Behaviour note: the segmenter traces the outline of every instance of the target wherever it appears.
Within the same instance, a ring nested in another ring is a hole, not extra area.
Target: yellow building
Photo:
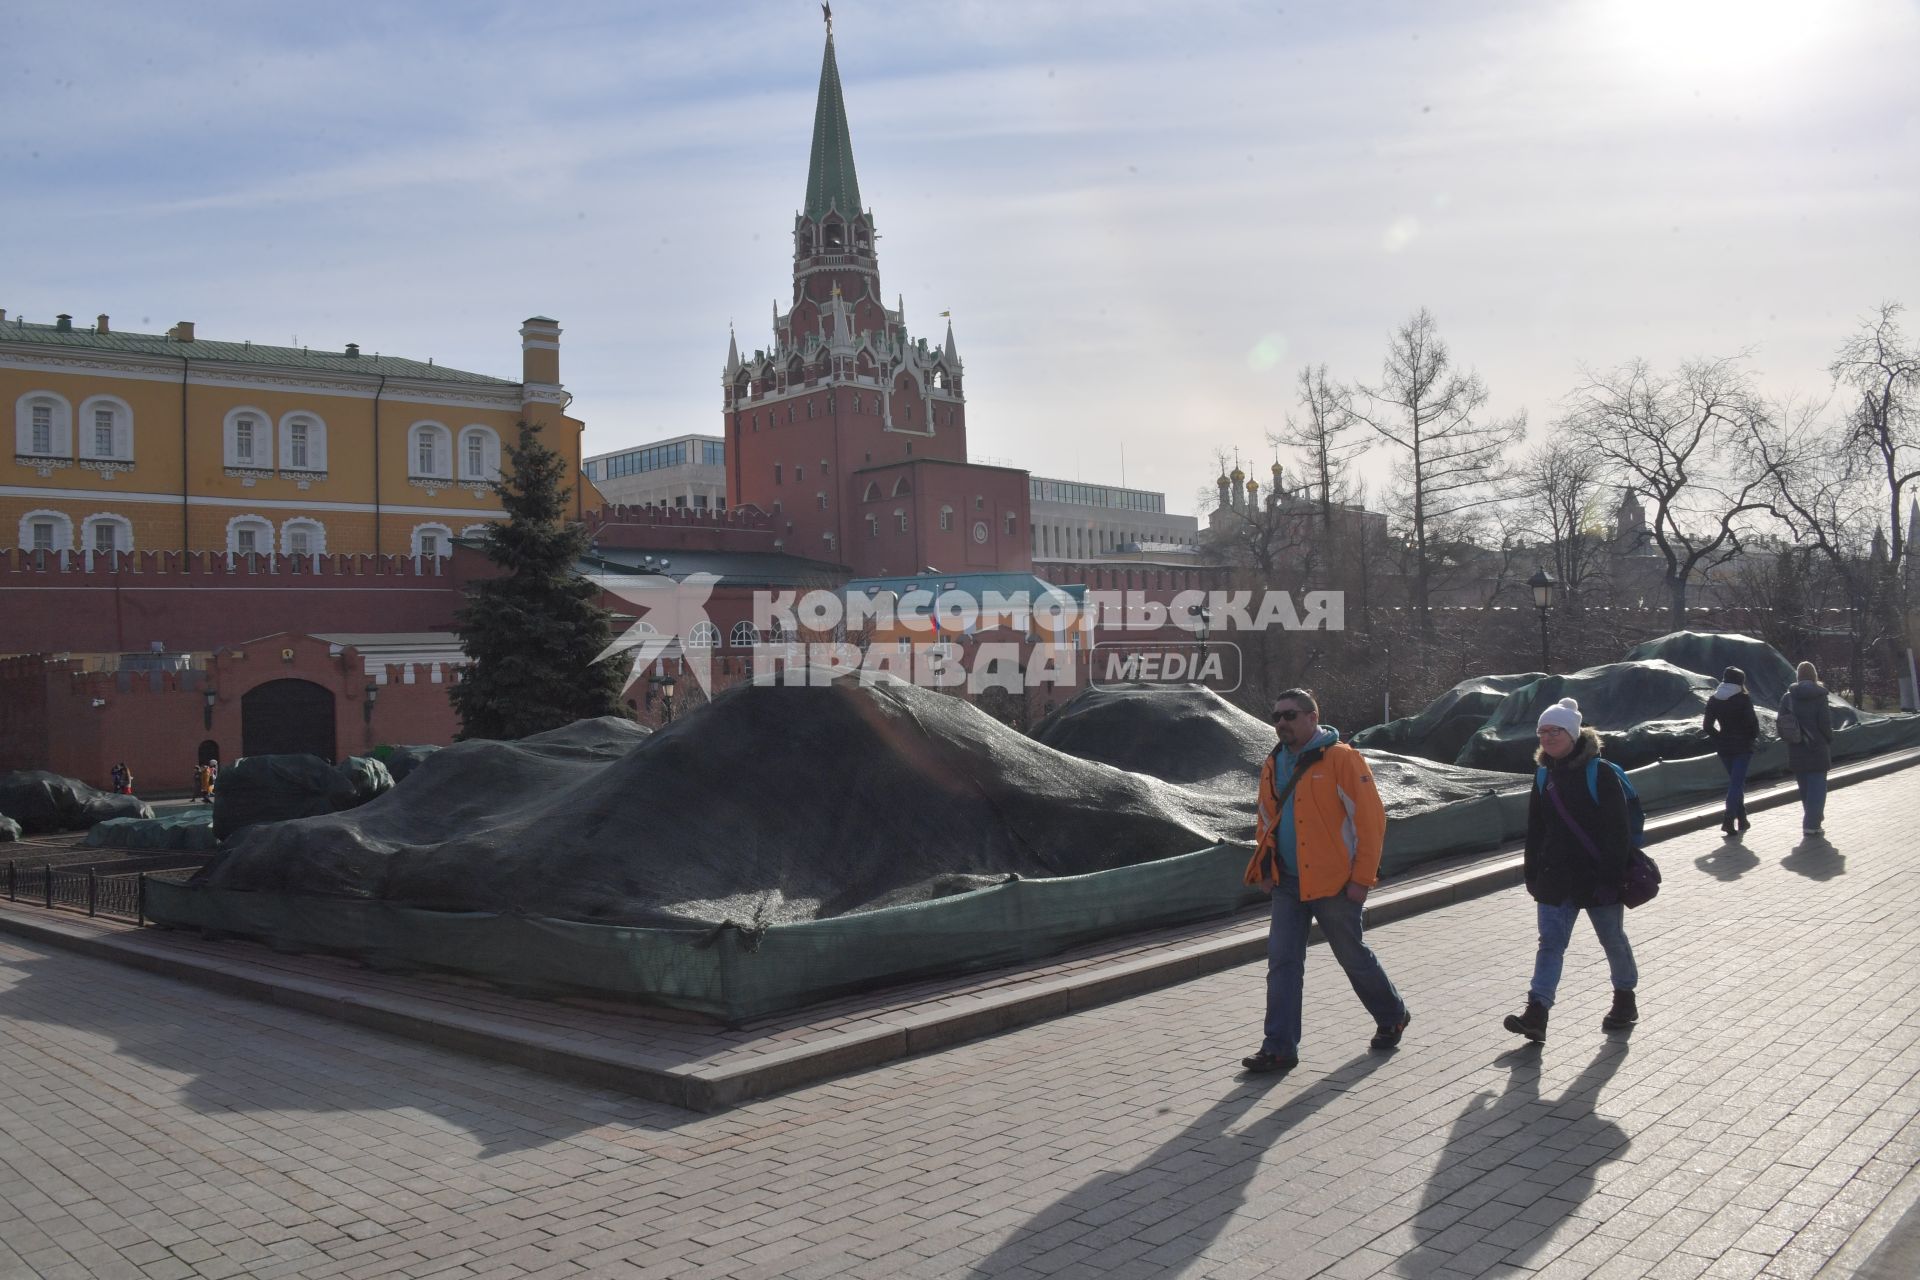
[[[87,551],[189,550],[246,553],[447,555],[451,540],[502,516],[495,487],[503,444],[513,442],[520,419],[544,424],[543,441],[568,461],[578,514],[599,502],[580,476],[582,422],[563,412],[571,397],[559,383],[559,325],[547,317],[531,317],[520,329],[524,364],[519,382],[391,356],[285,347],[197,338],[191,321],[158,335],[114,331],[107,316],[77,329],[64,314],[52,324],[26,323],[0,312],[0,412],[12,412],[15,450],[0,462],[0,547]]]

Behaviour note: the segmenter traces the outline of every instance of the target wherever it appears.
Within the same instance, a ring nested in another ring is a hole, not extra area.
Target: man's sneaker
[[[1410,1011],[1403,1009],[1399,1022],[1394,1025],[1379,1025],[1375,1035],[1370,1042],[1370,1048],[1376,1051],[1383,1051],[1397,1047],[1411,1019]]]
[[[1530,998],[1523,1013],[1519,1015],[1508,1015],[1504,1020],[1505,1029],[1536,1043],[1543,1043],[1546,1037],[1549,1015],[1546,1007]]]
[[[1603,1017],[1602,1028],[1607,1031],[1626,1030],[1638,1022],[1637,1005],[1635,991],[1626,989],[1615,989],[1612,1006],[1608,1014]]]
[[[1242,1066],[1248,1072],[1254,1074],[1266,1074],[1290,1070],[1298,1064],[1298,1055],[1280,1055],[1269,1053],[1264,1050],[1242,1060]]]

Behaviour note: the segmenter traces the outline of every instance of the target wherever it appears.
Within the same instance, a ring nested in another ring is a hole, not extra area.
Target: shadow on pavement
[[[1509,1072],[1504,1092],[1483,1091],[1470,1100],[1453,1123],[1411,1227],[1419,1243],[1390,1269],[1392,1275],[1409,1278],[1481,1274],[1503,1261],[1518,1268],[1543,1265],[1534,1257],[1550,1245],[1552,1234],[1593,1191],[1599,1167],[1621,1155],[1629,1142],[1622,1128],[1594,1112],[1599,1095],[1630,1052],[1623,1035],[1605,1041],[1579,1076],[1554,1099],[1540,1095],[1544,1047],[1535,1044],[1509,1051],[1494,1060]]]
[[[1250,1077],[1129,1169],[1098,1174],[1039,1212],[994,1252],[975,1265],[974,1277],[996,1276],[1068,1243],[1095,1251],[1160,1228],[1178,1257],[1159,1257],[1154,1264],[1160,1274],[1175,1276],[1214,1243],[1246,1198],[1248,1186],[1260,1169],[1262,1154],[1282,1136],[1343,1095],[1394,1055],[1372,1052],[1356,1056],[1268,1114],[1235,1131],[1233,1125],[1283,1083],[1300,1080],[1303,1067],[1284,1075]]]
[[[1846,873],[1846,858],[1823,836],[1805,836],[1783,860],[1781,865],[1786,869],[1816,881],[1826,881]]]
[[[1695,859],[1694,863],[1697,868],[1724,882],[1729,882],[1739,879],[1743,874],[1759,865],[1760,859],[1748,849],[1739,839],[1728,838],[1716,849]]]
[[[316,1131],[355,1126],[329,1117],[420,1111],[468,1134],[480,1147],[479,1160],[534,1149],[609,1123],[658,1132],[700,1120],[697,1114],[612,1093],[601,1093],[362,1028],[344,1027],[319,1017],[242,1000],[236,1009],[225,998],[168,979],[135,974],[109,962],[61,954],[32,954],[32,945],[8,938],[0,955],[0,1023],[13,1022],[16,1044],[32,1023],[105,1039],[113,1051],[147,1064],[163,1077],[154,1086],[215,1125],[232,1113],[312,1114]],[[90,968],[112,965],[109,982]]]

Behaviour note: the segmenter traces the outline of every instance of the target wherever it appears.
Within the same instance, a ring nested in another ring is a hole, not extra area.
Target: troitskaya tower
[[[964,535],[969,546],[946,549],[945,559],[956,566],[1017,560],[1028,552],[1024,480],[1015,498],[1003,479],[957,487],[960,476],[943,476],[937,487],[953,491],[943,510],[897,500],[916,496],[913,476],[890,474],[901,465],[934,461],[978,473],[1005,469],[967,467],[963,366],[949,321],[940,344],[909,335],[903,300],[888,308],[882,291],[872,211],[863,206],[830,21],[820,73],[803,206],[794,217],[792,289],[787,310],[773,305],[771,346],[744,354],[730,334],[723,379],[730,501],[773,511],[785,551],[869,571],[912,572],[933,561],[938,533]]]

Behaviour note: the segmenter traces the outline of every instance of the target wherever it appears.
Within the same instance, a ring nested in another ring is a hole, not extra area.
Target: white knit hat
[[[1582,717],[1576,700],[1572,698],[1564,698],[1542,712],[1538,719],[1537,729],[1552,726],[1562,729],[1571,737],[1578,737],[1582,726]]]

